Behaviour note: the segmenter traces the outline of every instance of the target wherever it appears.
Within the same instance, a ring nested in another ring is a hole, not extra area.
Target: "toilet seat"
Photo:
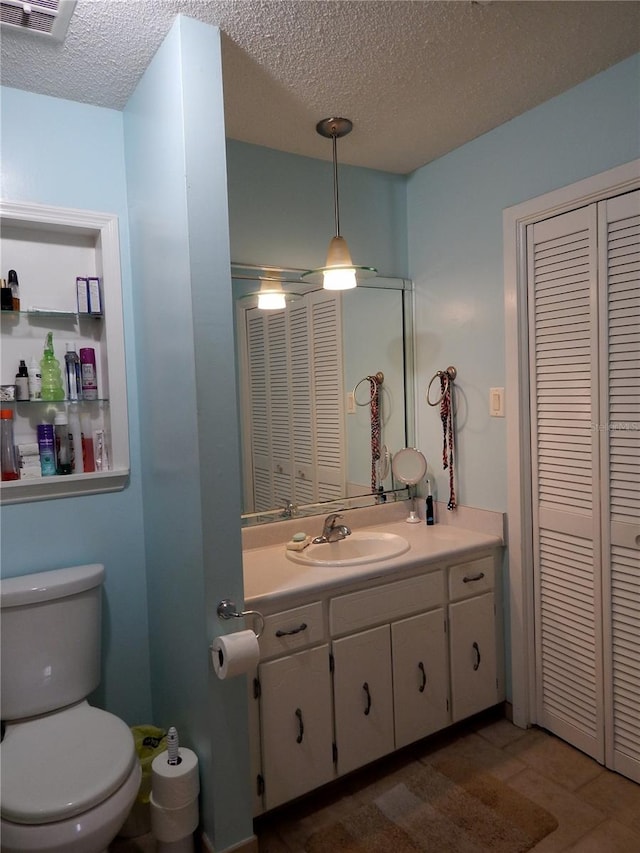
[[[19,824],[42,824],[66,819],[87,811],[105,800],[125,782],[137,760],[133,738],[128,726],[115,716],[85,702],[62,711],[8,726],[0,748],[2,769],[2,786],[0,812],[3,819]]]

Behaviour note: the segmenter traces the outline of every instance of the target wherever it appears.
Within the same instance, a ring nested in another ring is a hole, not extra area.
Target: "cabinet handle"
[[[297,708],[295,712],[298,722],[298,735],[295,741],[299,744],[302,743],[304,734],[304,726],[302,716],[302,712],[300,708]]]
[[[484,572],[480,572],[476,574],[469,576],[464,576],[463,583],[475,582],[484,578],[485,576]]]
[[[279,629],[275,632],[275,636],[279,638],[285,636],[294,635],[299,633],[307,629],[307,623],[301,623],[298,627],[291,629],[287,630],[283,630]]]
[[[473,649],[476,654],[476,661],[473,666],[474,671],[478,670],[481,661],[481,657],[479,647],[475,641],[473,644]]]
[[[427,679],[425,670],[424,665],[421,660],[418,664],[418,669],[420,670],[422,677],[422,682],[419,688],[419,692],[424,692],[427,683]]]
[[[364,715],[369,715],[372,705],[371,696],[368,683],[366,681],[363,685],[363,690],[365,691],[367,699],[367,706],[364,711]]]

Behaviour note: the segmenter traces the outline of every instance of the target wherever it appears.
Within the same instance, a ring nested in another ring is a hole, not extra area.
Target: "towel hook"
[[[254,631],[259,639],[264,629],[264,617],[259,611],[253,610],[249,610],[238,612],[236,605],[232,600],[228,599],[221,600],[217,607],[217,614],[220,619],[227,620],[233,618],[255,617],[260,620],[260,626],[258,631]]]

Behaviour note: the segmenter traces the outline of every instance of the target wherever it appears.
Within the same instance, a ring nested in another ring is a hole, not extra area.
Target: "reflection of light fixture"
[[[260,290],[258,294],[258,309],[265,310],[280,310],[286,307],[285,295],[280,282],[272,281],[262,280],[260,286]]]
[[[330,242],[325,267],[303,273],[301,278],[313,281],[322,275],[324,289],[341,290],[356,287],[357,280],[375,275],[377,270],[371,267],[357,266],[353,264],[346,241],[340,234],[338,178],[337,165],[337,138],[344,136],[351,132],[353,125],[349,119],[343,118],[328,118],[320,121],[316,126],[317,132],[324,137],[332,139],[333,149],[333,172],[335,235]]]

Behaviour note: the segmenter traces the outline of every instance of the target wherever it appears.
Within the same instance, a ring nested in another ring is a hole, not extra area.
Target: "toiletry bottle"
[[[37,433],[41,472],[42,476],[51,476],[57,474],[56,448],[54,426],[50,424],[45,423],[37,425]]]
[[[83,465],[84,473],[95,472],[94,444],[91,429],[91,422],[89,417],[86,413],[81,416],[82,448]]]
[[[20,360],[18,371],[15,378],[16,392],[16,400],[21,401],[29,400],[30,396],[29,391],[29,380],[28,371],[25,360]]]
[[[42,383],[41,398],[46,401],[61,401],[65,398],[59,361],[55,357],[53,346],[53,332],[48,332],[46,338],[43,356],[40,363],[41,383]]]
[[[95,349],[90,347],[80,348],[80,356],[82,383],[82,395],[84,400],[97,400],[98,396]]]
[[[29,391],[29,400],[33,402],[38,401],[42,399],[41,388],[41,378],[40,367],[35,357],[32,357],[28,369]]]
[[[8,271],[8,285],[11,289],[12,301],[12,311],[20,311],[20,305],[19,286],[17,274],[15,270],[12,269]]]
[[[0,310],[7,311],[13,310],[13,302],[11,289],[5,279],[0,279]]]
[[[434,525],[434,518],[433,501],[429,479],[427,481],[426,511],[426,525]]]
[[[76,351],[75,344],[66,342],[65,365],[65,379],[67,399],[71,401],[76,401],[82,399],[82,389],[81,366],[79,357]]]
[[[56,446],[56,454],[57,460],[56,473],[61,475],[72,474],[72,439],[69,430],[67,415],[61,412],[56,414],[54,419]]]
[[[82,439],[80,419],[78,408],[76,404],[69,405],[69,414],[68,418],[69,426],[69,432],[71,436],[72,444],[72,473],[77,474],[84,473]]]
[[[13,420],[13,411],[9,409],[0,410],[0,479],[4,481],[20,480],[20,475],[14,437]]]

